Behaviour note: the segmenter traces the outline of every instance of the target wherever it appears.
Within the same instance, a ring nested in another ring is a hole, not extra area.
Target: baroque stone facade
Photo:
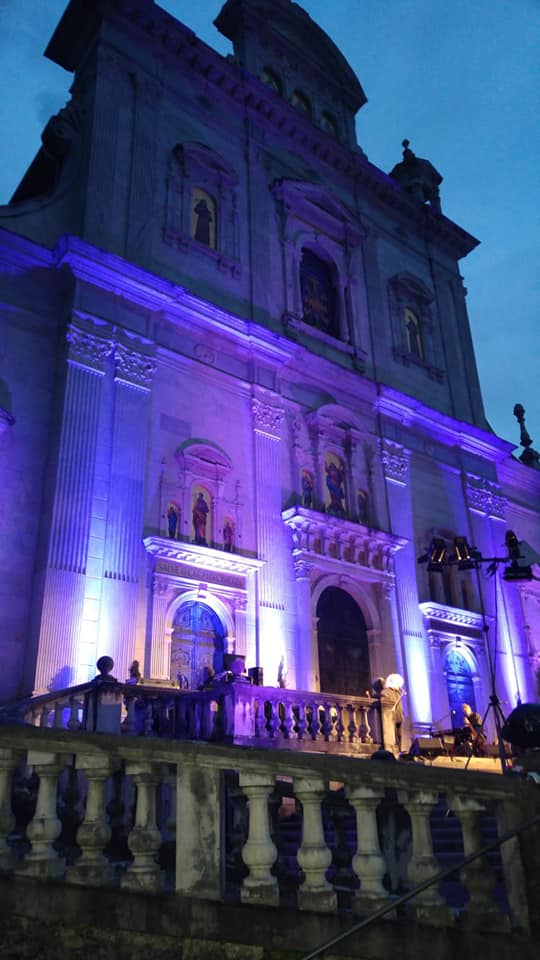
[[[491,692],[484,644],[497,646],[499,696],[506,705],[535,697],[534,671],[540,659],[538,584],[505,583],[502,559],[491,581],[455,566],[434,574],[415,562],[434,536],[451,545],[462,534],[486,557],[505,557],[505,530],[540,548],[539,477],[512,456],[512,447],[492,434],[484,416],[458,263],[478,242],[440,212],[438,196],[410,188],[397,168],[393,185],[368,163],[355,138],[355,114],[366,100],[361,85],[329,37],[290,0],[227,2],[215,24],[234,44],[234,58],[223,58],[148,0],[140,0],[141,16],[105,6],[74,35],[69,17],[58,25],[47,54],[75,75],[73,101],[47,125],[43,145],[9,205],[0,209],[0,320],[6,337],[0,381],[1,521],[0,558],[1,700],[91,678],[98,655],[111,654],[120,679],[137,658],[146,678],[174,682],[198,685],[202,668],[220,670],[227,653],[263,670],[265,685],[362,694],[372,678],[398,671],[407,681],[408,732],[421,731],[452,708],[457,690],[468,689],[481,712]],[[202,77],[214,108],[201,104]],[[51,175],[50,148],[58,159]]]

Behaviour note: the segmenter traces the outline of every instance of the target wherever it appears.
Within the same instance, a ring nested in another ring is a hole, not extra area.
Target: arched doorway
[[[371,676],[366,624],[360,607],[348,593],[338,587],[328,587],[322,593],[317,604],[319,669],[320,687],[322,691],[348,695],[361,696],[371,687]]]
[[[453,729],[463,727],[463,718],[462,703],[468,703],[475,712],[476,708],[474,688],[471,666],[466,659],[458,650],[452,649],[447,653],[445,660],[445,667],[447,691]]]
[[[195,689],[206,680],[209,674],[223,672],[223,659],[226,631],[219,617],[211,607],[198,601],[188,601],[179,607],[174,616],[171,647],[171,679],[179,679],[191,689]]]

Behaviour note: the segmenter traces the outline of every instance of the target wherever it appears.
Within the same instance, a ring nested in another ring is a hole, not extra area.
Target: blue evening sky
[[[540,402],[538,379],[540,337],[538,331],[539,274],[538,224],[540,165],[539,107],[540,73],[540,0],[304,0],[303,6],[337,44],[357,74],[369,99],[357,120],[358,140],[372,162],[388,172],[401,156],[401,139],[409,137],[413,151],[431,160],[444,177],[441,192],[443,212],[483,242],[460,266],[469,292],[468,307],[488,420],[499,435],[517,443],[520,432],[512,413],[515,401],[525,405],[528,430],[540,450]],[[43,124],[67,101],[70,76],[41,55],[64,8],[66,0],[0,0],[0,75],[4,85],[0,103],[0,203],[8,200],[39,146]],[[230,43],[217,32],[212,22],[222,5],[220,0],[162,0],[161,6],[188,25],[203,40],[226,55]]]

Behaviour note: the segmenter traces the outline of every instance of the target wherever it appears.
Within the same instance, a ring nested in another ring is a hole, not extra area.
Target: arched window
[[[291,104],[302,113],[309,117],[313,116],[310,102],[307,96],[302,92],[296,89],[291,96]]]
[[[303,249],[300,271],[301,292],[304,322],[319,329],[332,336],[338,336],[337,295],[333,282],[332,271],[330,265],[308,249]]]
[[[422,335],[421,321],[415,312],[411,309],[406,307],[403,312],[405,328],[405,334],[408,352],[420,360],[424,360],[424,349]]]
[[[217,216],[216,209],[216,203],[213,197],[203,189],[196,187],[192,190],[191,203],[191,213],[190,234],[193,239],[213,249],[216,249],[217,225],[216,220]]]
[[[333,116],[326,111],[322,113],[321,118],[320,125],[323,130],[331,136],[337,139],[338,137],[338,128],[337,123]]]
[[[277,75],[272,69],[265,67],[262,72],[261,77],[262,82],[276,93],[281,95],[282,91],[281,83]]]
[[[447,654],[445,660],[445,669],[448,697],[452,720],[452,726],[458,728],[463,726],[462,713],[462,704],[467,703],[476,711],[474,688],[471,668],[466,658],[457,649],[453,648]]]

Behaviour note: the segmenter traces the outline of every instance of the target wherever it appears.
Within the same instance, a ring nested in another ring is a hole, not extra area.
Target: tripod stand
[[[491,647],[489,633],[489,625],[486,617],[482,586],[480,578],[480,566],[477,559],[474,564],[476,573],[485,646],[487,655],[490,686],[488,705],[482,718],[482,731],[491,710],[493,718],[496,734],[498,750],[502,774],[507,773],[509,769],[504,742],[502,735],[502,728],[506,721],[496,690],[496,654]],[[475,745],[473,742],[465,767],[467,769],[474,754]],[[495,611],[497,608],[497,582],[495,578]],[[492,572],[496,577],[496,568],[494,564]],[[497,641],[495,637],[495,646]]]

